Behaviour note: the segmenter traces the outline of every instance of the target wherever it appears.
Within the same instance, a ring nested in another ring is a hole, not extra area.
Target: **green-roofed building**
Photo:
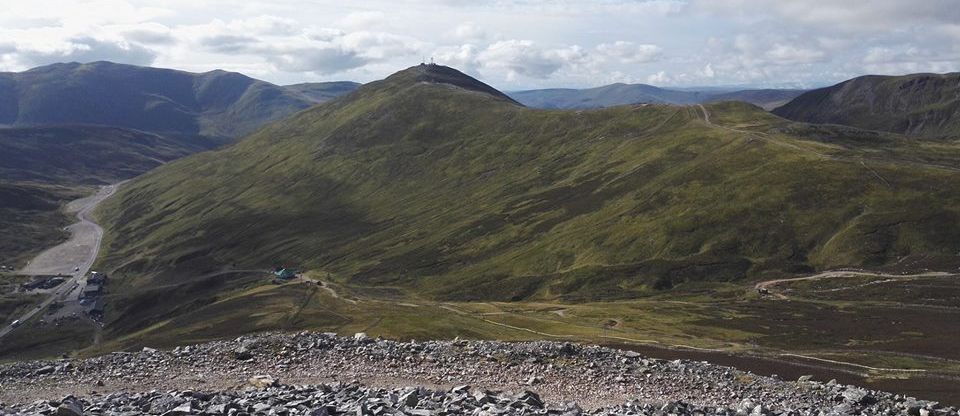
[[[297,272],[293,269],[283,268],[278,268],[274,273],[276,278],[283,279],[290,279],[296,277]]]

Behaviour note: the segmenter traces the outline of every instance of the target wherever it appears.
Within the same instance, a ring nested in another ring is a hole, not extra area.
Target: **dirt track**
[[[79,221],[66,228],[72,234],[68,241],[44,251],[32,260],[18,273],[25,275],[53,275],[57,274],[72,275],[76,273],[75,268],[80,267],[82,272],[90,268],[98,253],[100,242],[103,232],[102,228],[92,221],[91,214],[98,204],[113,194],[120,184],[104,186],[94,195],[70,202],[66,208],[68,213],[76,213]]]
[[[102,227],[93,222],[91,214],[98,204],[112,195],[122,183],[104,186],[94,195],[70,202],[66,208],[68,213],[76,213],[79,221],[66,228],[72,233],[69,240],[45,251],[29,262],[26,267],[17,273],[24,275],[54,275],[59,274],[72,277],[52,292],[50,296],[37,307],[31,309],[18,319],[24,323],[33,317],[36,313],[45,309],[52,303],[68,294],[81,279],[89,271],[97,257],[103,233]],[[0,330],[0,338],[5,336],[14,329],[5,324]]]
[[[770,289],[780,284],[784,283],[802,281],[808,281],[825,279],[843,277],[872,277],[895,278],[909,278],[928,277],[949,276],[951,273],[941,272],[930,272],[906,275],[856,271],[829,271],[818,274],[802,277],[770,280],[760,282],[755,285],[756,290],[766,289],[771,295],[781,299],[787,299],[787,296],[782,293],[770,291]]]

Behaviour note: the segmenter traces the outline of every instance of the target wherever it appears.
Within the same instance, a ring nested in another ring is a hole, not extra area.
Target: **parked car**
[[[18,320],[13,321],[10,326],[14,328],[15,328],[21,325],[22,321],[18,319]]]

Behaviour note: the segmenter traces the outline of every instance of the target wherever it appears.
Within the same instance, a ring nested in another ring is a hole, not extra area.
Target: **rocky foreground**
[[[957,409],[907,397],[808,379],[786,381],[701,362],[679,360],[668,361],[645,358],[636,353],[594,346],[552,342],[511,343],[466,341],[397,342],[371,339],[361,334],[351,339],[329,334],[301,333],[297,334],[267,334],[159,351],[148,348],[136,353],[116,353],[90,359],[22,362],[0,366],[0,414],[117,415],[153,414],[298,415],[515,415],[538,414],[573,415],[583,414],[664,415],[906,415],[923,416],[958,415]]]

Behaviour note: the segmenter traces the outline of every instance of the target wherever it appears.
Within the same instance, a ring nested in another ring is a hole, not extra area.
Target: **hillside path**
[[[70,202],[66,208],[68,213],[75,213],[79,221],[66,228],[72,233],[68,240],[41,253],[28,263],[18,274],[31,276],[60,274],[71,277],[51,293],[47,299],[18,318],[21,322],[25,322],[57,300],[67,296],[89,271],[98,255],[103,234],[103,229],[93,221],[91,213],[100,203],[114,194],[118,187],[125,182],[103,186],[93,195]],[[0,330],[0,340],[14,329],[9,321]]]
[[[929,272],[914,274],[892,274],[875,272],[834,270],[836,271],[829,271],[809,276],[769,280],[756,283],[754,288],[757,290],[765,289],[769,291],[773,287],[785,283],[801,281],[809,281],[833,278],[858,276],[863,277],[904,278],[934,277],[943,276],[949,276],[952,274],[945,272]],[[782,293],[775,293],[771,291],[771,295],[781,299],[788,299],[788,297]]]

